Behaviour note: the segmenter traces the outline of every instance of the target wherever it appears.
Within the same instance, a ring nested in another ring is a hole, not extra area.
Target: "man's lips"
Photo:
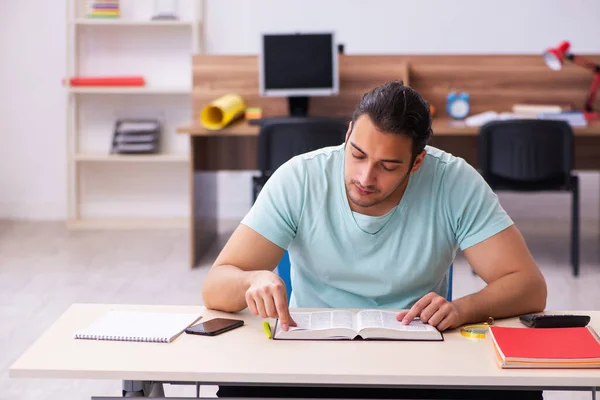
[[[358,185],[355,184],[355,186],[360,195],[368,195],[374,193],[374,191],[370,191],[366,189],[362,188]]]

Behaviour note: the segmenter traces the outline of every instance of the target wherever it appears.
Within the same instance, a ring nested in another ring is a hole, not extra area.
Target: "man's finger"
[[[429,323],[430,319],[439,311],[441,307],[440,302],[436,301],[436,299],[433,299],[429,304],[429,305],[422,310],[420,314],[420,319],[425,323]]]
[[[285,293],[282,295],[277,295],[275,298],[275,304],[281,325],[283,330],[286,331],[288,330],[289,326],[297,326],[296,322],[292,318],[290,314],[286,299]]]
[[[264,305],[265,307],[265,311],[268,316],[269,317],[274,318],[278,318],[278,315],[276,307],[272,296],[267,296],[263,298]]]
[[[433,326],[437,326],[450,312],[450,308],[446,307],[447,306],[443,306],[438,309],[434,313],[431,317],[427,318],[427,323]],[[432,303],[433,306],[436,303]],[[424,312],[422,314],[426,312],[424,310]]]
[[[267,318],[268,316],[266,312],[263,300],[261,296],[259,295],[254,295],[254,300],[256,304],[258,313],[259,316],[263,318]]]
[[[453,321],[452,322],[453,319],[452,314],[447,314],[440,322],[437,326],[437,328],[439,331],[443,331],[447,329],[452,325]]]
[[[420,312],[431,303],[431,295],[426,295],[414,304],[413,306],[404,317],[402,320],[402,324],[408,324],[415,318],[422,313]]]
[[[397,314],[396,318],[398,321],[402,321],[404,318],[408,313],[408,311],[402,311]]]
[[[258,312],[255,301],[252,295],[247,294],[246,297],[246,301],[249,309],[252,315],[258,315]]]

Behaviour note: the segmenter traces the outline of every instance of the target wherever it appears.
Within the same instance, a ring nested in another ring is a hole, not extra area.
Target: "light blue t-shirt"
[[[316,150],[293,158],[276,170],[261,191],[255,203],[242,223],[290,253],[292,292],[290,307],[381,308],[407,309],[431,290],[446,298],[448,287],[448,271],[459,247],[463,250],[486,239],[510,226],[513,222],[501,206],[496,196],[478,172],[462,159],[430,146],[426,147],[427,154],[420,169],[410,176],[407,188],[399,204],[383,216],[373,217],[353,212],[350,208],[344,187],[344,145]]]

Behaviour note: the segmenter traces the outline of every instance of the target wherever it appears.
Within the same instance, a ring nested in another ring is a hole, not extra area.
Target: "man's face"
[[[409,136],[382,132],[378,130],[367,115],[362,115],[356,121],[353,127],[349,129],[346,140],[344,173],[347,196],[358,207],[366,208],[381,205],[384,209],[388,206],[387,202],[397,204],[408,180],[409,174],[418,170],[424,157],[424,152],[417,157],[413,166],[410,165],[412,140]]]

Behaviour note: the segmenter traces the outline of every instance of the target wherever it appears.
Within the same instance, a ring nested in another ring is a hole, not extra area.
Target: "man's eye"
[[[384,165],[382,165],[383,169],[387,171],[391,172],[396,170],[396,168],[389,168]]]
[[[363,159],[364,157],[364,155],[352,153],[352,156],[357,159]]]

